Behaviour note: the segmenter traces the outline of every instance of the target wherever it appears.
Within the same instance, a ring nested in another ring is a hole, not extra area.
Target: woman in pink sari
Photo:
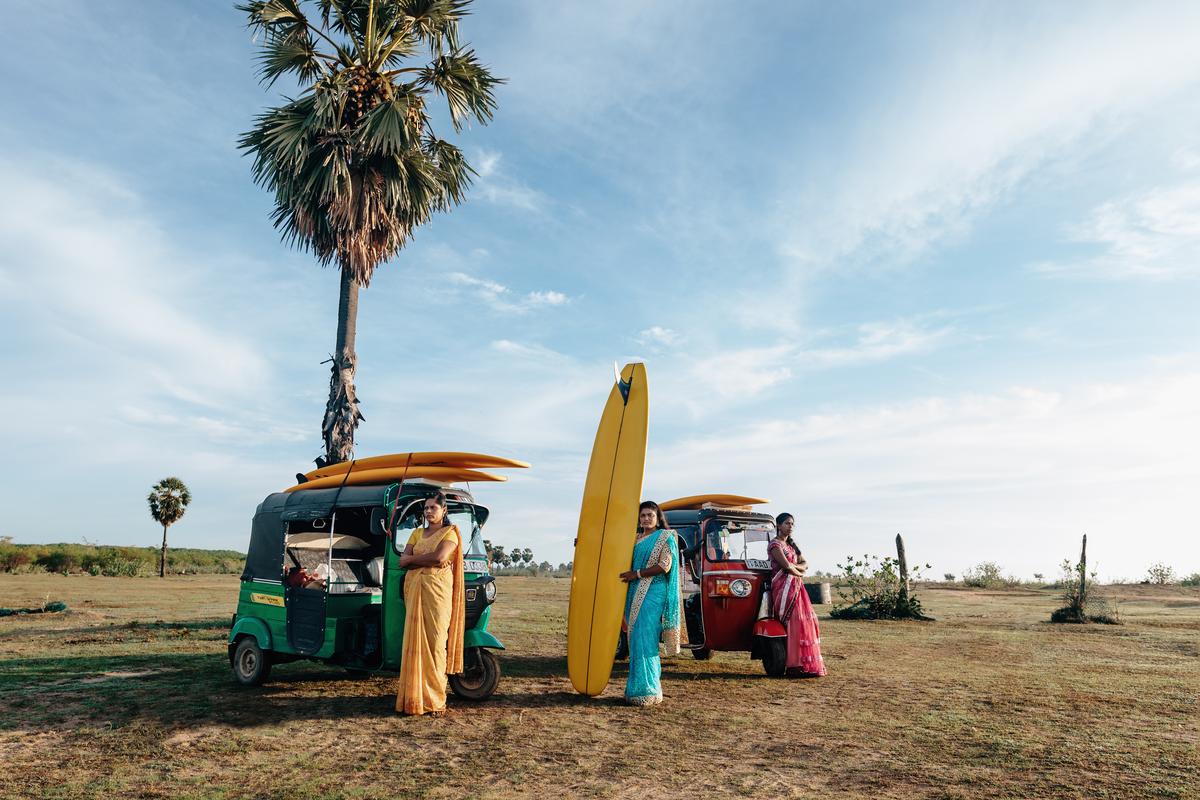
[[[803,577],[808,565],[790,535],[795,525],[792,514],[783,513],[776,518],[777,537],[770,542],[768,549],[772,567],[772,575],[770,587],[772,614],[787,628],[787,674],[808,677],[824,676],[827,672],[820,651],[820,639],[818,621],[803,583]]]

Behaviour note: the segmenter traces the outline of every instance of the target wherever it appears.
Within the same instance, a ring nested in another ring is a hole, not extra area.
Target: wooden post
[[[1086,544],[1087,538],[1085,533],[1082,538],[1082,543],[1079,567],[1079,591],[1078,595],[1079,607],[1079,613],[1082,620],[1085,613],[1086,595],[1087,588],[1086,583]]]
[[[906,603],[909,596],[909,583],[908,570],[903,540],[901,534],[896,534],[896,545],[900,574],[901,585],[900,590],[900,602]]]

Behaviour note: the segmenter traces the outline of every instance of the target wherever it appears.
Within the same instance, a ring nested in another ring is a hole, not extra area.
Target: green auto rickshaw
[[[416,479],[388,485],[354,485],[270,494],[259,506],[253,519],[250,544],[228,642],[228,655],[237,683],[256,686],[266,680],[273,665],[301,659],[321,661],[357,673],[399,670],[405,620],[403,570],[397,563],[413,529],[421,524],[424,500],[441,490],[448,498],[448,516],[463,535],[465,594],[464,673],[449,678],[451,691],[468,700],[486,700],[496,690],[501,672],[494,651],[505,648],[487,629],[496,590],[481,532],[489,510],[475,502],[469,491],[435,481]],[[291,587],[285,577],[295,566],[324,577],[323,588]]]

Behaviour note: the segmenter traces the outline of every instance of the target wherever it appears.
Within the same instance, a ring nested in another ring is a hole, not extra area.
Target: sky
[[[1054,576],[1088,533],[1090,558],[1104,580],[1138,580],[1158,561],[1184,574],[1200,571],[1200,133],[1200,6],[1194,3],[802,3],[614,0],[599,3],[477,0],[462,35],[500,77],[496,119],[454,137],[478,172],[467,202],[423,227],[361,294],[358,325],[359,456],[434,449],[495,453],[533,462],[505,483],[471,487],[492,513],[488,537],[557,564],[570,560],[587,460],[616,362],[645,361],[650,381],[650,426],[644,495],[652,500],[717,491],[771,498],[764,511],[794,513],[798,539],[813,569],[831,571],[849,554],[887,554],[901,532],[910,558],[937,579],[989,560],[1016,577]],[[8,0],[0,68],[0,186],[0,431],[9,454],[0,483],[1,534],[17,541],[155,545],[161,536],[144,500],[154,482],[173,474],[190,485],[194,502],[169,534],[172,546],[245,549],[254,507],[322,453],[320,429],[336,327],[337,273],[282,243],[236,139],[281,94],[256,82],[254,40],[232,3]]]

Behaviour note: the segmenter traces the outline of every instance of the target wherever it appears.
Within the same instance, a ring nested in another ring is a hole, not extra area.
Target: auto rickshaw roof
[[[338,508],[369,508],[378,510],[372,512],[371,530],[378,531],[384,522],[384,503],[395,496],[391,485],[362,485],[288,493],[278,492],[268,495],[257,508],[253,521],[245,568],[242,575],[243,581],[257,579],[277,581],[281,578],[286,522],[327,518]],[[481,524],[486,518],[486,508],[479,506],[468,491],[424,481],[407,481],[401,486],[400,497],[415,500],[442,491],[450,501],[470,504],[483,510]]]

